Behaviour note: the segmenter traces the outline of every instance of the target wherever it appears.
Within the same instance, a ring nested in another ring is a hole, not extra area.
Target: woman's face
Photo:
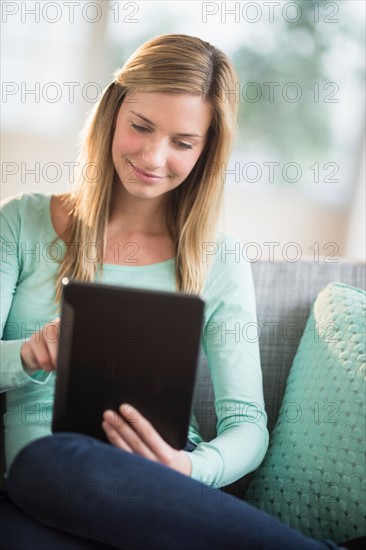
[[[119,177],[126,191],[135,197],[152,198],[165,194],[181,184],[192,170],[204,148],[211,119],[211,106],[199,96],[187,94],[179,94],[148,92],[140,92],[126,97],[118,113],[112,147],[112,158]]]

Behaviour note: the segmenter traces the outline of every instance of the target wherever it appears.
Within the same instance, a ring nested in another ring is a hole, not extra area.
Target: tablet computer
[[[103,412],[107,409],[118,411],[120,405],[125,402],[134,406],[148,419],[163,438],[174,448],[181,449],[186,446],[202,329],[204,302],[198,295],[75,281],[68,281],[63,288],[52,427],[53,432],[67,431],[84,433],[108,442],[104,431],[101,426]]]

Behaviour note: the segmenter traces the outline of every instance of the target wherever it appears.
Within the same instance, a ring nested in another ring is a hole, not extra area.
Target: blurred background
[[[196,35],[222,49],[234,62],[240,79],[234,92],[239,103],[239,136],[229,164],[220,168],[225,184],[225,197],[220,226],[221,230],[238,236],[245,247],[245,256],[253,262],[260,259],[309,260],[322,262],[365,261],[365,2],[356,0],[328,1],[207,2],[189,1],[147,1],[127,2],[112,0],[92,1],[80,0],[75,2],[53,1],[14,1],[1,3],[2,38],[1,43],[2,86],[1,109],[2,200],[21,191],[63,193],[73,184],[79,136],[86,116],[112,79],[114,72],[142,42],[162,33],[182,33]]]

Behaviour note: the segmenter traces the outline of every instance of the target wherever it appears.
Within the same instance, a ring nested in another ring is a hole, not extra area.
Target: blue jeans
[[[319,550],[339,547],[331,542],[310,539],[250,505],[217,489],[213,489],[163,465],[124,451],[85,435],[68,433],[59,433],[36,440],[19,453],[11,466],[6,483],[7,496],[12,500],[7,502],[7,513],[0,512],[0,520],[3,524],[0,530],[4,548],[48,550],[117,548],[138,550],[147,549],[171,550],[178,549],[266,549]],[[194,444],[189,442],[185,450],[193,450]]]

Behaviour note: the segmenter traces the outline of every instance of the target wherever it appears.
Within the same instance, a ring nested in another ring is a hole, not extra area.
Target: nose
[[[165,166],[167,153],[165,141],[159,137],[155,139],[147,140],[144,145],[143,149],[141,153],[141,158],[143,162],[143,168],[148,171],[152,172]]]

